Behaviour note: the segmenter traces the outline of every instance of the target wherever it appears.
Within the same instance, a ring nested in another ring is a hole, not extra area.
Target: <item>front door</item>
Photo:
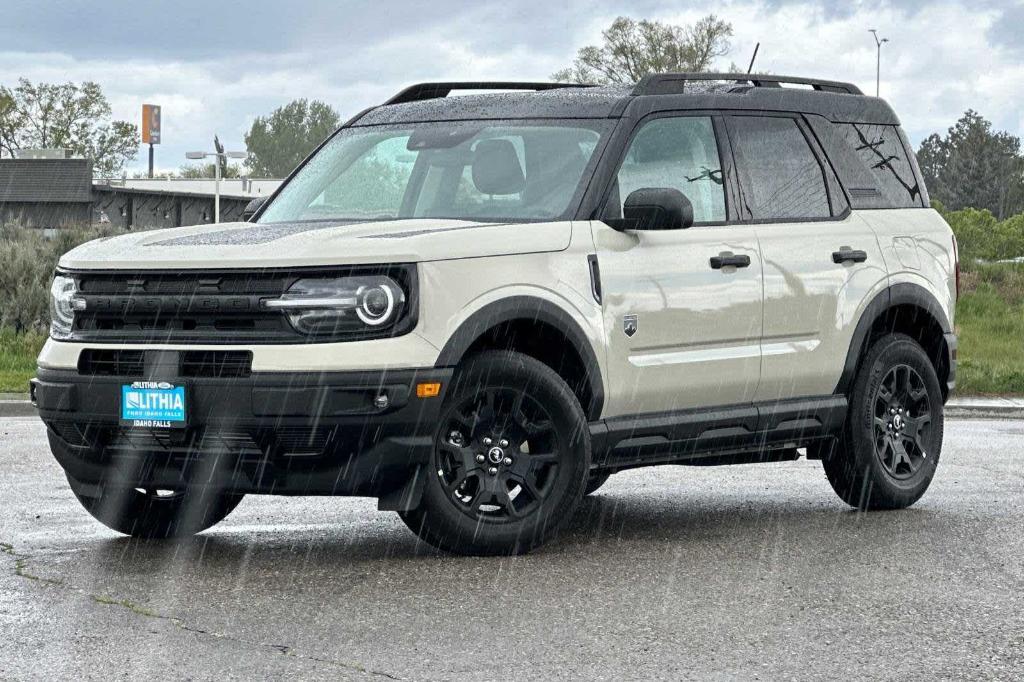
[[[616,231],[600,220],[592,223],[602,286],[602,303],[607,344],[610,391],[605,416],[669,412],[693,408],[750,403],[757,389],[760,371],[760,339],[762,320],[762,265],[754,228],[727,224],[723,166],[711,116],[673,116],[650,119],[640,126],[628,147],[604,215],[609,218],[621,217],[622,202],[635,189],[658,187],[679,189],[693,204],[695,225],[685,230]]]

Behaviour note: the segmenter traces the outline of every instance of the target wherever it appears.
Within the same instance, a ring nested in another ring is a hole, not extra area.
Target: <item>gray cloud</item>
[[[1024,1],[1007,7],[1001,10],[1000,16],[988,31],[988,38],[995,45],[1009,48],[1019,55],[1024,52]]]
[[[853,80],[866,89],[874,87],[874,46],[865,30],[874,26],[891,38],[883,59],[883,92],[898,109],[913,140],[947,127],[969,106],[991,117],[997,126],[1019,133],[1024,114],[1012,88],[1024,89],[1024,67],[1011,51],[1021,46],[1022,3],[993,0],[866,0],[854,3],[831,0],[589,0],[519,0],[362,2],[317,0],[287,3],[278,0],[145,2],[100,2],[96,0],[2,0],[4,21],[0,21],[0,84],[10,84],[21,74],[37,81],[96,80],[104,87],[117,116],[136,121],[142,101],[164,104],[165,143],[157,153],[158,166],[179,167],[185,150],[205,145],[215,131],[236,149],[252,119],[296,97],[323,99],[345,116],[383,99],[410,82],[435,79],[542,79],[571,60],[577,48],[598,39],[600,30],[617,14],[685,23],[711,12],[735,24],[734,50],[719,66],[746,61],[755,42],[763,43],[757,65],[777,73],[794,73]]]

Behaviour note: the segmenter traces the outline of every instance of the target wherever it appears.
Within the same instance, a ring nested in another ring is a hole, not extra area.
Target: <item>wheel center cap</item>
[[[492,464],[496,465],[502,463],[504,459],[504,452],[502,448],[496,446],[487,451],[487,455],[488,461]]]
[[[901,415],[898,414],[893,416],[893,421],[892,419],[894,429],[898,430],[902,430],[904,425],[904,421]]]

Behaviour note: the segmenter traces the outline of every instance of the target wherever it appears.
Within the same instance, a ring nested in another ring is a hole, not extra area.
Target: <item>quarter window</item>
[[[675,117],[655,119],[644,125],[632,140],[617,177],[618,196],[612,196],[613,206],[608,208],[621,214],[623,203],[632,191],[643,188],[671,188],[679,190],[689,199],[693,207],[695,223],[720,222],[726,219],[722,171],[712,122],[709,117]]]
[[[772,220],[828,218],[831,214],[822,168],[794,119],[778,117],[748,117],[734,116],[729,121],[730,137],[736,159],[742,200],[752,220]]]
[[[844,132],[847,142],[861,161],[870,171],[876,183],[877,188],[893,207],[921,207],[920,188],[908,159],[896,126],[863,124],[845,124],[838,127]]]

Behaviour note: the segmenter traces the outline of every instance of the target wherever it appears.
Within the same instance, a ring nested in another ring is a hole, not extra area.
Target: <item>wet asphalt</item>
[[[377,512],[372,499],[249,497],[221,525],[185,542],[132,541],[102,527],[80,508],[47,450],[41,424],[29,417],[0,420],[0,679],[118,679],[153,675],[165,679],[812,679],[846,677],[889,679],[1018,678],[1024,674],[1024,421],[949,421],[939,473],[925,497],[909,511],[862,514],[849,510],[833,495],[816,461],[714,468],[664,467],[620,473],[583,506],[562,538],[526,557],[491,559],[446,556],[420,545],[394,514]]]

